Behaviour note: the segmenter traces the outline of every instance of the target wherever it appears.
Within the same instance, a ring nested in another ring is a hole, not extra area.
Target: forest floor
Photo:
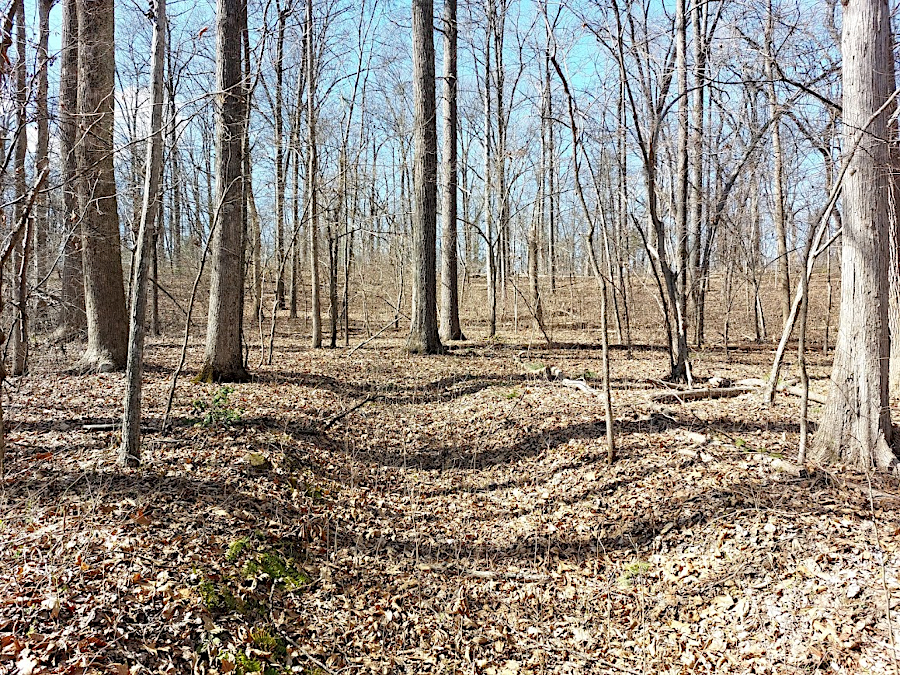
[[[755,395],[668,405],[649,401],[667,361],[660,349],[613,350],[612,359],[618,462],[607,465],[601,401],[552,381],[526,377],[519,359],[551,365],[598,388],[601,358],[597,335],[572,333],[568,348],[529,348],[522,338],[459,343],[444,357],[408,357],[397,334],[355,350],[311,350],[288,334],[278,338],[273,366],[252,366],[255,380],[229,388],[189,383],[202,349],[194,343],[175,395],[171,428],[159,432],[169,381],[181,347],[177,337],[150,341],[145,386],[144,466],[134,470],[116,466],[117,431],[85,431],[83,424],[113,422],[120,416],[123,375],[59,375],[74,353],[45,358],[30,376],[11,381],[5,404],[10,430],[0,501],[0,673],[435,673],[523,674],[528,673],[898,673],[900,637],[900,484],[896,478],[832,468],[796,478],[775,460],[796,458],[799,398],[781,397],[768,409]],[[773,347],[747,344],[730,352],[703,349],[693,356],[697,376],[765,377]],[[813,389],[823,393],[829,360],[813,357]]]

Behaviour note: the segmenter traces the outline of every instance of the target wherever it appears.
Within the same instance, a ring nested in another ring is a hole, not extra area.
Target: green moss
[[[231,543],[225,557],[228,562],[235,562],[239,557],[250,541],[249,537],[244,536]]]
[[[283,584],[290,590],[299,589],[309,584],[311,579],[303,570],[296,566],[292,558],[285,558],[273,551],[258,554],[246,562],[241,573],[247,579],[254,579],[263,574],[267,575],[273,582]]]
[[[234,611],[241,609],[241,603],[239,599],[235,597],[233,593],[225,583],[215,583],[211,579],[206,578],[198,584],[197,589],[203,604],[212,612]]]
[[[645,575],[650,571],[651,567],[650,563],[643,561],[637,561],[626,566],[623,574],[617,580],[620,587],[628,587],[636,584],[637,580]]]

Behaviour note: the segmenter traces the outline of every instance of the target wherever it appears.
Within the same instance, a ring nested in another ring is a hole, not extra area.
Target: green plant
[[[252,630],[250,634],[251,642],[256,649],[263,652],[267,652],[277,657],[284,657],[287,653],[287,645],[284,639],[273,633],[266,627],[259,627]]]
[[[191,403],[193,412],[201,416],[195,425],[206,428],[219,427],[217,426],[230,427],[241,421],[242,415],[242,410],[230,407],[229,402],[229,396],[234,392],[234,388],[229,386],[221,386],[213,392],[209,400],[196,399]]]
[[[214,612],[232,611],[240,608],[240,602],[227,585],[223,583],[217,584],[207,577],[197,585],[197,590],[203,603],[209,611]]]
[[[228,562],[235,562],[239,557],[250,541],[249,537],[244,536],[232,542],[229,547],[225,557]]]
[[[650,563],[643,561],[635,561],[625,567],[623,574],[619,575],[618,582],[619,586],[626,587],[634,585],[637,579],[647,574],[651,568]]]
[[[258,554],[246,562],[241,573],[247,579],[256,578],[262,574],[266,575],[275,583],[282,583],[290,590],[298,589],[307,585],[311,580],[308,574],[296,566],[291,558],[285,558],[274,552],[270,551]]]

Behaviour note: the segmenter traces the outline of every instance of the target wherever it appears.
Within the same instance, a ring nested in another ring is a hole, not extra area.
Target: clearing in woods
[[[796,475],[785,461],[796,457],[799,398],[780,396],[770,409],[752,395],[684,403],[650,401],[668,361],[660,348],[614,349],[611,357],[619,460],[611,468],[605,461],[601,402],[584,392],[524,373],[523,362],[546,364],[599,388],[600,356],[596,331],[555,330],[556,349],[534,345],[525,331],[456,344],[445,357],[410,357],[403,352],[403,331],[389,332],[358,350],[309,350],[300,322],[278,332],[274,366],[257,366],[258,352],[250,354],[254,381],[229,388],[189,383],[201,359],[202,341],[192,338],[187,370],[176,391],[172,428],[159,431],[170,374],[181,350],[178,334],[150,341],[145,386],[145,465],[135,470],[114,465],[118,432],[84,430],[83,425],[118,420],[123,392],[123,375],[58,376],[64,362],[47,357],[9,393],[10,439],[0,497],[0,673],[112,673],[693,673],[896,672],[896,659],[887,594],[899,598],[900,493],[896,478],[819,470]],[[767,374],[773,347],[742,341],[737,349],[703,349],[693,354],[696,375],[735,381]],[[814,391],[823,392],[830,364],[819,348],[810,358]]]

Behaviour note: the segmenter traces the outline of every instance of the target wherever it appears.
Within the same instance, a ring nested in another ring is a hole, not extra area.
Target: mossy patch
[[[274,551],[269,551],[256,554],[245,563],[242,570],[242,576],[246,579],[257,579],[264,574],[277,584],[282,584],[289,590],[294,590],[302,588],[310,583],[311,579],[307,573],[297,566],[295,561],[291,558],[287,558]]]

